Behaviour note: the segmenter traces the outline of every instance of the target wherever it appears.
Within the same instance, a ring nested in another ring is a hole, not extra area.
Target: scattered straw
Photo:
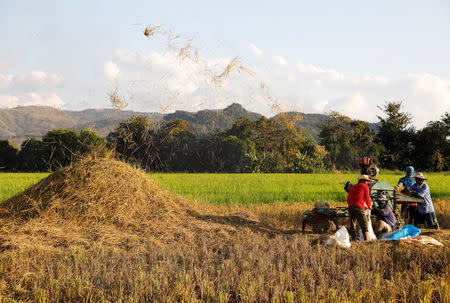
[[[128,103],[124,100],[122,96],[120,96],[118,92],[118,88],[116,87],[114,90],[109,96],[111,104],[116,111],[118,111],[122,110],[128,106]]]
[[[259,90],[260,94],[265,101],[270,105],[272,112],[277,113],[282,113],[283,111],[279,98],[274,98],[270,89],[266,83],[262,82],[261,81],[259,88]]]
[[[195,62],[198,62],[199,58],[199,55],[198,48],[197,48],[192,45],[192,41],[188,41],[188,43],[183,47],[179,49],[177,57],[182,61],[186,59],[189,59]]]
[[[200,56],[199,49],[193,44],[193,38],[187,38],[170,30],[160,25],[149,25],[144,30],[144,35],[148,38],[152,38],[158,35],[167,40],[167,49],[170,54],[175,56],[181,65],[185,60],[189,60],[199,65],[199,74],[204,77],[203,86],[205,92],[211,89],[216,93],[215,89],[222,88],[225,80],[234,74],[246,73],[254,78],[255,73],[241,62],[241,59],[237,56],[230,60],[226,66],[218,71],[216,66],[210,67],[208,61]],[[260,94],[274,112],[279,113],[284,112],[278,98],[273,97],[268,87],[265,83],[261,82],[259,86]],[[125,105],[121,102],[121,98],[115,93],[113,104],[118,104],[114,107],[119,110]],[[168,102],[181,98],[181,95],[168,96]],[[187,79],[192,75],[186,74]],[[258,81],[254,87],[258,87]],[[221,97],[216,95],[215,98],[216,99]],[[199,80],[197,76],[194,81]]]
[[[163,32],[162,30],[162,26],[160,25],[158,26],[152,26],[145,28],[144,33],[145,36],[149,38],[157,34],[159,34]]]
[[[236,71],[237,73],[246,72],[252,75],[253,73],[252,71],[242,65],[240,61],[240,58],[236,56],[232,59],[221,73],[213,77],[212,81],[216,86],[220,87],[222,83],[222,81],[228,77],[230,75],[232,71]]]

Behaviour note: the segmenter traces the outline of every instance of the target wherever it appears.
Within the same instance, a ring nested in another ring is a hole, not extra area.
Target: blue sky
[[[129,104],[129,109],[151,111],[185,109],[219,108],[238,101],[248,108],[270,116],[278,110],[296,110],[306,112],[326,112],[336,110],[355,118],[374,121],[379,112],[373,107],[392,100],[402,100],[405,109],[414,115],[416,125],[423,126],[427,121],[438,119],[450,106],[450,1],[189,1],[0,1],[0,24],[3,40],[0,50],[0,107],[13,107],[18,105],[45,104],[67,109],[111,107],[108,96],[115,88]],[[177,49],[167,47],[167,31],[180,35],[178,48],[183,47],[191,38],[202,63],[176,60]],[[219,87],[210,82],[211,74],[218,74],[236,55],[250,73],[234,71]],[[149,38],[141,34],[148,25],[161,25],[165,33]],[[212,73],[204,74],[205,68]]]

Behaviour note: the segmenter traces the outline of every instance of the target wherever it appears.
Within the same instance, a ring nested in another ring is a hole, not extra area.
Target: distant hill
[[[197,112],[177,111],[174,113],[164,115],[164,120],[169,121],[176,118],[185,120],[191,123],[191,127],[194,132],[199,135],[203,135],[211,132],[222,131],[231,127],[237,119],[244,116],[253,121],[262,116],[260,114],[248,111],[239,104],[234,103],[224,109],[214,110],[202,110]]]
[[[129,111],[116,111],[112,109],[89,109],[81,111],[72,111],[56,109],[52,107],[40,106],[26,106],[6,109],[0,109],[0,138],[9,140],[18,146],[27,138],[39,138],[44,135],[50,130],[57,128],[70,128],[78,130],[85,128],[93,129],[102,136],[106,136],[109,132],[115,128],[119,121],[125,120],[135,114],[141,114],[157,120],[161,119],[162,115],[158,113],[145,113]]]
[[[81,111],[75,111],[61,110],[50,107],[40,106],[29,106],[6,109],[0,109],[0,138],[9,140],[18,146],[27,138],[39,138],[44,135],[50,130],[57,128],[71,128],[77,130],[87,128],[94,130],[102,136],[106,136],[110,132],[117,126],[119,122],[127,119],[133,115],[144,115],[153,120],[159,120],[163,119],[167,121],[177,118],[183,119],[191,123],[192,130],[198,135],[204,135],[210,132],[217,131],[221,131],[230,128],[237,119],[244,116],[252,120],[258,119],[261,115],[257,113],[246,110],[242,105],[234,103],[224,109],[210,110],[202,110],[197,112],[179,111],[167,114],[129,111],[116,111],[112,109],[89,109]],[[297,123],[297,126],[304,128],[308,134],[317,140],[320,130],[320,126],[325,120],[327,116],[323,114],[308,114],[297,112],[287,112],[287,116],[299,115],[303,118]],[[370,124],[373,128],[377,124]]]

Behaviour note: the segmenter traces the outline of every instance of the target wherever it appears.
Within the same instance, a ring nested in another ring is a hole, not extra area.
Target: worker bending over
[[[386,194],[381,194],[377,199],[378,207],[373,206],[372,214],[376,215],[378,221],[374,225],[374,232],[376,235],[378,237],[384,233],[390,232],[396,230],[396,220],[393,211],[387,202],[388,200]]]

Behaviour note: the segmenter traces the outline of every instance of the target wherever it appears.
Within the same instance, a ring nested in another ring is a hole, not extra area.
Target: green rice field
[[[155,182],[164,188],[192,199],[214,204],[228,205],[232,204],[245,205],[279,202],[313,202],[321,200],[328,201],[345,201],[347,196],[343,188],[346,181],[356,183],[359,174],[151,174]],[[432,194],[432,198],[446,199],[450,198],[450,174],[438,173],[424,174],[429,179],[428,183]],[[395,185],[401,176],[393,174],[380,176],[379,180]]]
[[[328,201],[345,201],[347,195],[343,189],[346,180],[356,184],[357,174],[235,174],[159,174],[148,174],[158,185],[170,191],[205,203],[219,205],[247,205],[280,202],[312,202],[321,200]],[[49,174],[43,173],[0,173],[0,202],[22,191]],[[433,199],[450,199],[450,173],[426,173]],[[379,180],[395,185],[402,175],[393,173],[379,175]]]
[[[48,173],[0,173],[0,201],[3,201],[21,192],[30,186],[36,183],[40,180],[48,175]]]

